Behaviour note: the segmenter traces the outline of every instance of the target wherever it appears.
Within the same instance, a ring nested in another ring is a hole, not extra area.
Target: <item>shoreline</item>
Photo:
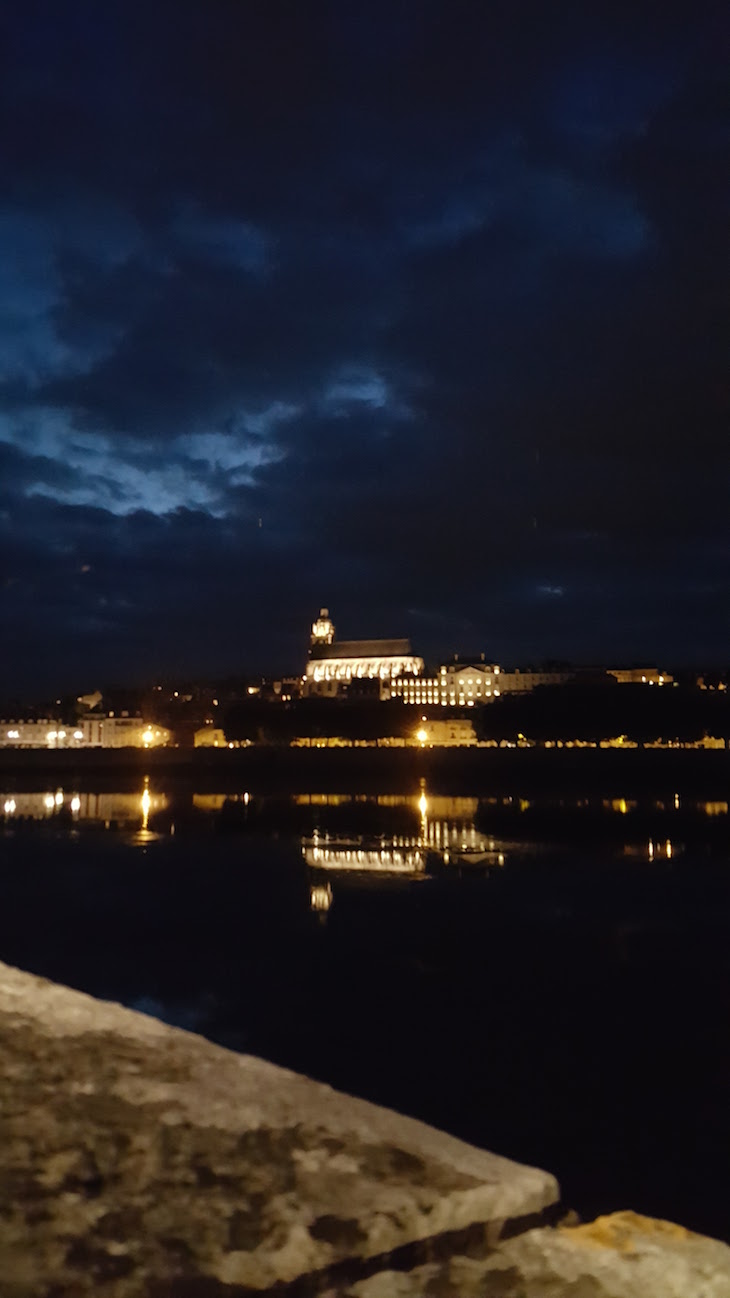
[[[574,793],[599,791],[609,795],[680,793],[725,798],[730,786],[730,754],[727,750],[485,749],[306,748],[254,745],[246,748],[227,750],[177,748],[49,751],[0,749],[0,781],[10,789],[28,788],[47,778],[87,787],[109,785],[110,779],[136,785],[147,776],[155,785],[169,779],[202,792],[247,789],[252,792],[411,793],[423,783],[433,793],[483,795],[490,793]]]

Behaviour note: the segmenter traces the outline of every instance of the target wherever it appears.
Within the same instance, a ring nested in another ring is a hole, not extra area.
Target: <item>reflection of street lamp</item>
[[[428,807],[428,802],[425,785],[425,780],[421,779],[420,784],[420,795],[418,805],[421,819],[420,828],[420,836],[422,844],[426,842],[428,835],[428,823],[427,819]]]
[[[146,783],[141,798],[142,822],[142,829],[147,830],[148,826],[148,822],[151,805],[151,797],[149,789]]]

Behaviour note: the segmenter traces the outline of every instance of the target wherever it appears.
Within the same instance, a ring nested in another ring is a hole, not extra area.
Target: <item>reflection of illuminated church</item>
[[[387,682],[406,675],[412,678],[420,676],[424,670],[423,658],[413,655],[409,639],[387,640],[336,641],[335,628],[327,609],[321,609],[319,616],[312,626],[311,642],[302,691],[308,695],[335,696],[354,682],[362,681]]]

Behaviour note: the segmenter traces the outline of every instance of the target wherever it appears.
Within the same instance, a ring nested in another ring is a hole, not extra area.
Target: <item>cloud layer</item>
[[[729,107],[724,86],[730,27],[720,4],[663,5],[661,21],[642,7],[419,2],[216,4],[32,0],[2,20],[0,99],[8,148],[0,206],[0,532],[4,565],[0,618],[10,687],[87,685],[116,676],[299,666],[311,613],[327,602],[350,634],[409,633],[428,655],[478,648],[505,660],[551,656],[705,660],[724,657],[728,631],[727,250]]]

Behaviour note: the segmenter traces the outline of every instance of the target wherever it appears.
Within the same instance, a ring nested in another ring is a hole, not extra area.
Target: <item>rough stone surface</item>
[[[323,1287],[328,1274],[384,1269],[393,1251],[486,1222],[495,1238],[503,1221],[539,1213],[558,1200],[554,1177],[471,1147],[415,1121],[352,1098],[254,1058],[234,1054],[150,1019],[0,965],[0,1292],[3,1298],[79,1298],[90,1293],[110,1298],[230,1298],[309,1275],[308,1287]]]
[[[361,1282],[327,1291],[327,1298],[429,1298],[730,1298],[730,1248],[723,1243],[692,1233],[679,1226],[622,1211],[576,1227],[531,1230],[501,1243],[482,1258],[452,1257],[441,1262],[419,1266],[405,1274],[386,1269]]]

